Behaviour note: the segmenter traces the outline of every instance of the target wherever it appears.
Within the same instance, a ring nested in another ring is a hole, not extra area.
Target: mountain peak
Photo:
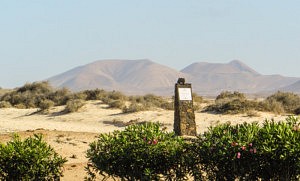
[[[243,61],[237,60],[233,60],[228,63],[228,64],[234,67],[243,72],[248,72],[253,74],[257,74],[258,75],[259,73],[255,71],[255,70],[251,68],[247,65],[242,62]]]
[[[148,59],[130,60],[113,59],[109,60],[99,60],[64,73],[48,79],[51,83],[57,87],[69,87],[72,91],[77,91],[89,89],[101,88],[107,90],[119,90],[125,93],[132,94],[138,94],[151,93],[164,94],[172,92],[173,85],[177,81],[178,77],[186,77],[183,73],[163,65],[154,62]]]
[[[249,73],[255,75],[260,75],[257,72],[242,62],[238,60],[234,60],[228,63],[214,63],[200,62],[196,62],[190,65],[183,69],[182,70],[183,73],[189,73],[194,75],[197,74],[202,73],[206,73],[215,74],[213,73],[220,74],[224,74],[224,73],[228,74],[245,73]]]

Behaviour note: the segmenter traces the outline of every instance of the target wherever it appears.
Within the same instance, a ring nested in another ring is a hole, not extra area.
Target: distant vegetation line
[[[55,89],[46,81],[38,82],[28,83],[21,87],[11,90],[0,90],[0,108],[9,108],[11,107],[23,109],[28,108],[39,108],[40,112],[44,112],[47,113],[51,107],[64,105],[66,113],[71,112],[75,112],[85,105],[85,101],[92,100],[100,100],[111,108],[116,108],[121,109],[123,113],[129,113],[141,111],[151,110],[159,108],[167,110],[173,110],[174,108],[173,97],[172,99],[152,94],[147,94],[143,96],[128,96],[118,91],[107,91],[99,89],[90,90],[86,90],[74,93],[66,88]],[[213,112],[223,114],[231,114],[246,113],[250,116],[255,116],[257,111],[272,112],[278,114],[300,114],[300,96],[296,94],[288,92],[277,92],[260,101],[247,99],[244,93],[224,91],[216,97],[215,101],[210,104],[202,97],[193,93],[194,107],[195,111]],[[202,108],[202,103],[209,104],[203,107]]]

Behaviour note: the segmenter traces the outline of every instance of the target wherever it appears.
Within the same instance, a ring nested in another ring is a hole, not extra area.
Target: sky
[[[22,86],[26,83],[43,80],[81,65],[104,59],[149,59],[157,63],[179,70],[195,62],[227,63],[233,60],[240,60],[263,75],[278,74],[285,76],[300,77],[300,1],[265,0],[134,0],[25,0],[0,0],[0,88],[13,88]]]

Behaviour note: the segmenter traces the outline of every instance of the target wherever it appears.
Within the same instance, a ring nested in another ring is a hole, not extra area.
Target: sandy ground
[[[61,155],[69,160],[64,167],[64,176],[60,180],[83,180],[86,175],[84,168],[87,164],[86,151],[89,147],[89,143],[97,139],[98,133],[107,133],[116,130],[123,130],[126,123],[134,121],[143,121],[162,122],[167,128],[167,130],[172,131],[173,127],[174,112],[158,109],[154,111],[147,111],[129,114],[122,114],[121,110],[117,109],[110,109],[99,101],[88,101],[84,107],[77,112],[68,114],[63,113],[63,106],[53,108],[46,114],[36,113],[37,109],[16,109],[12,108],[0,109],[0,142],[5,142],[10,140],[12,133],[19,133],[23,137],[27,137],[36,133],[40,133],[44,135],[44,139]],[[286,116],[280,116],[268,113],[259,112],[257,117],[250,117],[246,115],[222,115],[207,113],[195,112],[198,133],[203,133],[210,126],[227,122],[234,124],[246,122],[262,122],[266,119],[284,120]]]

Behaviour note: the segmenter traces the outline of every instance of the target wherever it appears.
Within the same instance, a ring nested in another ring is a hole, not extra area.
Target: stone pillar
[[[185,83],[185,79],[180,77],[175,85],[174,112],[174,130],[175,134],[181,136],[185,135],[192,136],[196,136],[196,129],[195,116],[193,106],[192,89],[191,84],[187,83]]]

